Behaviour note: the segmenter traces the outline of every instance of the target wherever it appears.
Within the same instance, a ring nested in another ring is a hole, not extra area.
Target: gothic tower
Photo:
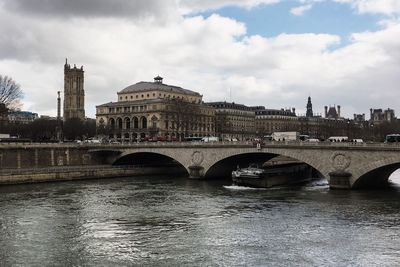
[[[306,116],[307,117],[313,117],[313,112],[312,107],[311,98],[309,95],[307,104],[306,109],[307,107]]]
[[[72,118],[78,118],[82,120],[86,119],[85,118],[84,101],[84,75],[83,66],[80,68],[76,68],[75,64],[73,69],[70,67],[66,60],[64,67],[64,111],[63,120],[65,121]]]

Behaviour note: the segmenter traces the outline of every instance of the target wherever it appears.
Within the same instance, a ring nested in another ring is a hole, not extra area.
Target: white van
[[[204,137],[200,140],[203,142],[217,142],[220,140],[218,139],[220,138],[211,136],[209,137]]]

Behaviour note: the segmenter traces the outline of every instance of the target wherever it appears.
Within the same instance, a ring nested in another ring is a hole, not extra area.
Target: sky
[[[85,73],[85,108],[87,117],[95,118],[95,106],[117,100],[117,92],[132,84],[142,81],[153,81],[153,77],[160,75],[166,84],[174,85],[202,93],[204,101],[228,101],[249,105],[261,105],[267,108],[296,108],[298,115],[305,114],[307,99],[311,95],[314,113],[322,113],[325,106],[341,105],[342,116],[352,118],[354,113],[369,115],[369,108],[391,108],[400,113],[400,0],[134,0],[0,0],[0,74],[10,76],[21,85],[24,94],[22,109],[45,115],[55,116],[57,92],[63,90],[63,67],[66,57],[71,65],[83,66]]]

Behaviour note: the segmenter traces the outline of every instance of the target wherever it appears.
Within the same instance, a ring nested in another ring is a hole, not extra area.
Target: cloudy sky
[[[63,66],[66,57],[71,65],[85,66],[86,114],[94,118],[96,105],[117,100],[116,93],[127,86],[140,81],[151,81],[157,75],[164,77],[164,82],[200,92],[206,102],[223,100],[252,105],[263,105],[269,108],[284,108],[295,107],[299,114],[304,113],[307,97],[312,96],[314,111],[321,113],[325,105],[341,105],[343,114],[348,118],[354,113],[369,113],[369,108],[394,108],[400,115],[400,0],[134,0],[0,0],[0,74],[11,76],[20,84],[24,92],[23,109],[43,114],[55,116],[57,91],[63,90]]]

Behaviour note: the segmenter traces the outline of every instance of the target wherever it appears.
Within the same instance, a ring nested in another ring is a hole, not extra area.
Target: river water
[[[269,189],[255,189],[231,186],[228,181],[193,181],[182,178],[160,177],[141,177],[37,184],[0,187],[0,266],[228,266],[400,266],[400,173],[396,173],[391,179],[398,183],[383,191],[331,191],[324,180],[316,181],[297,187],[281,187]]]

